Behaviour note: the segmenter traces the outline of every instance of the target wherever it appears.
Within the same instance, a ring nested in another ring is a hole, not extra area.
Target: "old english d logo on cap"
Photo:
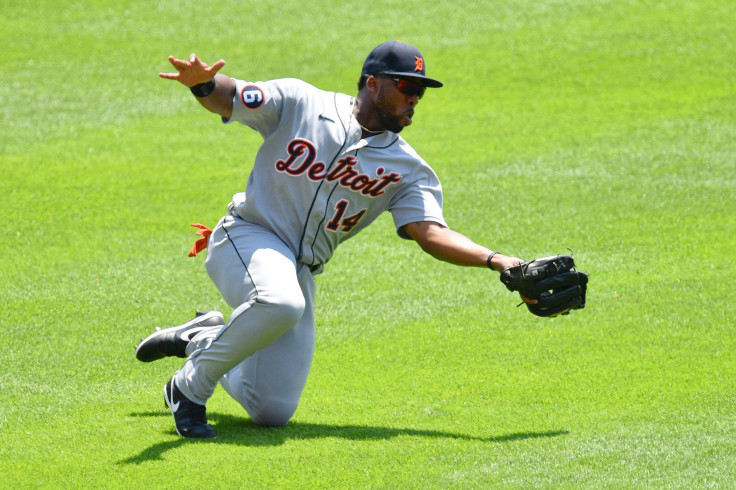
[[[424,59],[418,56],[415,56],[415,72],[423,72],[424,70]]]

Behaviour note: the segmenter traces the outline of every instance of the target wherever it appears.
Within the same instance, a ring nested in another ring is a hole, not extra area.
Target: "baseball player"
[[[441,87],[442,83],[427,76],[425,59],[416,47],[400,42],[385,42],[371,51],[364,62],[356,96],[320,90],[298,79],[249,82],[218,74],[225,62],[221,60],[210,66],[193,54],[186,60],[168,57],[177,72],[159,74],[189,87],[199,103],[227,123],[238,122],[259,132],[264,140],[258,152],[244,192],[234,196],[227,213],[211,232],[203,226],[202,237],[192,254],[207,247],[206,266],[209,275],[233,311],[227,320],[217,310],[201,314],[186,324],[153,332],[136,347],[136,358],[145,362],[168,356],[187,357],[185,364],[164,386],[165,401],[173,415],[177,432],[184,437],[216,437],[215,429],[207,423],[205,405],[218,383],[243,406],[255,424],[271,426],[286,425],[296,409],[312,363],[315,337],[314,317],[315,275],[320,274],[339,244],[357,234],[386,210],[391,212],[399,237],[416,241],[424,251],[443,261],[465,266],[487,267],[499,271],[520,263],[520,259],[497,253],[448,228],[442,214],[442,191],[437,175],[399,134],[412,121],[425,89]]]

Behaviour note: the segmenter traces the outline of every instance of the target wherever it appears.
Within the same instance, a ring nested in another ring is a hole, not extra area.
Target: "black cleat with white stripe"
[[[214,310],[198,314],[194,319],[182,325],[163,329],[159,329],[141,341],[135,351],[136,358],[143,362],[151,362],[166,357],[174,357],[186,358],[186,348],[190,340],[197,334],[204,330],[224,325],[224,318],[220,312]]]
[[[171,378],[164,387],[164,399],[174,418],[177,433],[182,436],[190,438],[212,438],[218,436],[213,427],[207,423],[206,412],[206,407],[190,400],[185,396],[181,392],[176,386],[173,378]]]

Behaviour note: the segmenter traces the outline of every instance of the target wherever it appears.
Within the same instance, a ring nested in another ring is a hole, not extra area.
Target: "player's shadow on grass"
[[[294,421],[283,427],[271,428],[261,427],[254,424],[247,418],[213,412],[208,414],[209,421],[218,432],[218,438],[200,441],[179,437],[174,440],[157,443],[135,455],[121,460],[118,464],[138,464],[152,460],[161,460],[167,451],[188,443],[207,443],[252,446],[278,446],[290,440],[304,440],[330,437],[362,441],[385,440],[401,436],[455,439],[493,443],[502,443],[528,439],[556,437],[569,434],[564,430],[537,432],[518,432],[495,436],[477,436],[441,431],[405,428],[394,428],[369,426],[317,424]],[[169,419],[170,413],[146,412],[131,414],[141,417],[165,415]],[[176,435],[173,426],[170,433]]]

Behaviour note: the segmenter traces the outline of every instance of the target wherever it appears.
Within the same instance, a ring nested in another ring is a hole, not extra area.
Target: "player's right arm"
[[[508,256],[498,253],[494,253],[491,265],[487,261],[492,252],[490,249],[478,244],[466,236],[438,223],[429,221],[410,223],[404,227],[406,234],[417,242],[424,251],[439,260],[462,266],[486,267],[491,266],[494,270],[501,271],[523,261],[519,258]]]
[[[224,60],[217,61],[214,65],[210,66],[200,60],[195,54],[191,54],[188,60],[179,60],[170,55],[169,60],[178,73],[159,73],[159,77],[178,81],[189,88],[215,80],[215,90],[203,97],[196,97],[200,104],[208,110],[226,118],[230,118],[232,114],[233,100],[236,90],[235,82],[228,77],[217,73],[225,64]]]

